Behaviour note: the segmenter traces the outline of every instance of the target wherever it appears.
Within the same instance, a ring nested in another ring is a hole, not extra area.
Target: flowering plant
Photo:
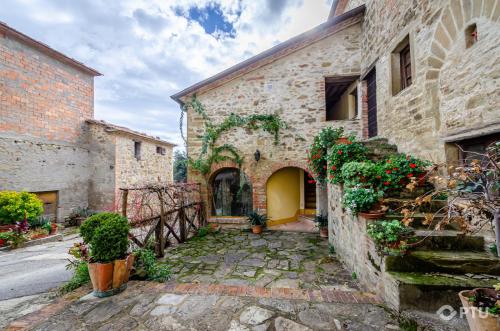
[[[362,144],[353,140],[351,144],[339,144],[332,146],[329,152],[328,157],[328,182],[336,184],[344,182],[341,175],[341,169],[344,164],[348,162],[355,161],[361,161],[364,159],[366,152],[366,147]]]
[[[379,251],[383,251],[386,253],[395,253],[404,251],[408,248],[407,241],[413,239],[414,229],[406,226],[397,220],[387,221],[376,221],[367,225],[367,233],[374,241]]]
[[[341,169],[340,175],[346,187],[350,187],[354,186],[359,185],[366,187],[370,187],[377,186],[378,179],[377,178],[380,172],[378,164],[371,161],[352,161],[344,164]]]
[[[395,189],[399,190],[403,188],[414,179],[423,180],[427,172],[426,168],[431,165],[431,163],[406,154],[397,154],[399,155],[394,155],[379,163],[379,173],[377,176],[379,188],[385,191],[391,189]]]
[[[322,129],[318,135],[314,139],[313,143],[307,151],[308,167],[314,179],[320,183],[324,183],[326,178],[327,170],[327,152],[329,147],[335,144],[335,143],[343,134],[345,130],[341,127],[335,129],[331,127],[327,127]]]
[[[350,210],[354,214],[357,216],[358,212],[368,211],[381,200],[383,196],[383,192],[374,190],[376,189],[362,187],[358,185],[354,187],[350,187],[346,189],[343,197],[343,206]]]

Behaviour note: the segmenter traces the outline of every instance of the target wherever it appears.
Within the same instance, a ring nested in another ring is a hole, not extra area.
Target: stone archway
[[[496,92],[495,84],[484,83],[494,79],[500,56],[496,55],[491,51],[500,38],[500,1],[487,1],[451,0],[443,10],[434,32],[427,59],[426,86],[434,110],[435,126],[440,135],[446,137],[462,132],[476,133],[497,120],[499,112],[495,110],[495,106],[491,101]],[[477,24],[478,42],[472,46],[467,47],[466,42],[468,28]],[[483,116],[476,116],[479,112]],[[474,117],[474,121],[469,120]]]

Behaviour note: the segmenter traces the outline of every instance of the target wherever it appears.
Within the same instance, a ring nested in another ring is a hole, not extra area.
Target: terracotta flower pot
[[[262,233],[263,229],[262,225],[254,225],[252,228],[252,232],[255,234],[259,234]]]
[[[348,145],[353,143],[346,137],[340,137],[337,141],[336,139],[336,144],[344,144]]]
[[[53,235],[57,233],[57,225],[56,223],[52,223],[51,226],[50,235]]]
[[[118,293],[124,290],[128,281],[135,257],[133,254],[129,254],[126,259],[120,260],[115,260],[114,262],[106,263],[89,263],[89,272],[94,291],[93,294],[98,297],[107,297]]]
[[[324,238],[328,238],[329,234],[328,233],[328,227],[321,227],[320,230],[320,237]]]
[[[469,301],[469,297],[474,296],[476,290],[494,290],[490,289],[476,289],[472,290],[467,290],[459,292],[459,297],[463,306],[465,310],[466,317],[471,331],[500,331],[500,319],[493,315],[481,311],[476,307]]]
[[[385,215],[385,211],[378,210],[372,211],[373,210],[366,212],[358,212],[358,216],[364,217],[366,219],[380,219],[384,217]]]

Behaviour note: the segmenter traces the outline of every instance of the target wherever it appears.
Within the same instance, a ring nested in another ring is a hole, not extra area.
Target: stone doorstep
[[[24,243],[23,246],[22,246],[18,248],[22,248],[34,246],[57,241],[62,241],[64,237],[63,236],[62,234],[54,234],[56,235],[48,236],[48,237],[31,240]],[[12,250],[10,246],[5,246],[7,247],[2,247],[1,246],[0,251],[8,251]]]
[[[381,301],[372,294],[366,292],[331,290],[308,290],[284,288],[269,288],[246,286],[237,286],[213,284],[202,284],[186,283],[178,284],[170,282],[165,284],[151,282],[147,282],[141,290],[146,293],[165,293],[186,294],[209,295],[213,294],[231,296],[280,299],[297,300],[305,300],[311,302],[342,303],[351,304],[381,304]],[[13,322],[4,330],[9,331],[22,331],[27,330],[39,324],[57,314],[74,301],[70,299],[62,298],[53,303],[46,306],[39,310],[26,315]],[[88,296],[88,293],[81,292],[81,297]],[[82,290],[75,290],[78,292]]]

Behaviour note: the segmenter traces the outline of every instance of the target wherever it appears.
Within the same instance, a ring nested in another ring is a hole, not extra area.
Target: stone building
[[[61,221],[76,207],[89,207],[99,209],[109,206],[114,198],[117,186],[130,184],[134,181],[157,179],[171,180],[172,144],[126,129],[103,124],[93,121],[85,122],[94,118],[94,78],[102,74],[0,22],[0,190],[25,190],[37,193],[45,202],[45,212]],[[145,142],[141,150],[143,157],[134,163],[134,142]],[[101,172],[113,176],[105,182],[96,180],[96,175]],[[151,151],[158,145],[158,156]],[[101,141],[109,141],[104,146]]]
[[[247,181],[249,201],[236,201],[241,195],[225,194],[229,204],[244,206],[231,212],[220,209],[220,184],[232,182],[238,165],[225,162],[214,164],[207,177],[189,170],[188,180],[206,182],[207,209],[212,221],[228,222],[227,218],[218,218],[214,216],[241,216],[249,206],[267,213],[274,220],[291,220],[306,209],[306,151],[316,133],[326,126],[343,127],[363,138],[381,137],[396,145],[400,151],[438,162],[458,160],[459,155],[455,142],[470,149],[480,150],[493,139],[497,139],[500,131],[499,88],[500,53],[498,45],[500,38],[500,2],[493,0],[435,0],[431,1],[389,0],[334,0],[327,22],[171,96],[182,105],[188,104],[194,94],[202,104],[211,123],[220,123],[232,113],[241,115],[260,114],[278,114],[289,126],[282,131],[279,145],[275,145],[268,133],[237,128],[223,134],[216,144],[232,143],[245,159],[240,169]],[[200,153],[204,128],[202,117],[190,108],[187,112],[188,155],[195,160]],[[317,207],[325,209],[326,191],[318,190]],[[261,156],[259,162],[253,157],[257,149]],[[276,205],[283,212],[275,214]],[[280,181],[288,185],[273,185]]]

